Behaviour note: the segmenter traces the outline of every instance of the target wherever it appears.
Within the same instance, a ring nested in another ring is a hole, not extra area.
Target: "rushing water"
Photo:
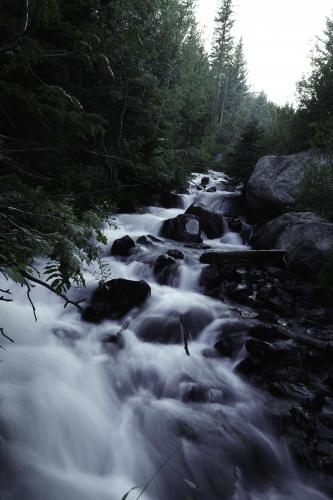
[[[147,500],[284,499],[322,499],[327,498],[306,484],[296,469],[282,441],[275,436],[269,421],[264,395],[244,382],[234,371],[234,362],[226,359],[204,356],[222,325],[238,318],[234,308],[199,293],[199,276],[204,266],[198,261],[201,252],[164,239],[150,247],[138,247],[128,259],[108,257],[112,241],[128,233],[133,239],[148,234],[158,236],[163,221],[182,213],[196,199],[217,211],[225,211],[231,194],[223,190],[227,179],[221,174],[210,172],[212,184],[217,186],[218,192],[197,191],[194,184],[189,194],[180,196],[180,209],[148,208],[144,213],[121,215],[116,218],[117,229],[105,229],[109,242],[105,249],[105,259],[110,264],[113,278],[146,279],[152,287],[152,296],[141,309],[130,312],[121,322],[106,321],[98,325],[83,323],[76,309],[64,308],[58,298],[37,287],[33,291],[39,323],[34,322],[24,290],[17,287],[15,304],[1,305],[1,324],[15,340],[15,344],[3,341],[8,351],[2,351],[0,369],[0,499],[5,500],[121,500],[130,487],[141,486],[128,496],[128,500],[137,499],[146,484],[146,489],[140,498]],[[136,335],[147,321],[168,319],[178,315],[187,315],[198,334],[197,340],[190,342],[190,356],[186,356],[184,346],[142,342]],[[157,256],[177,246],[185,253],[185,261],[179,261],[178,271],[164,287],[154,280],[152,266]],[[222,239],[206,241],[211,247],[228,250],[245,248],[238,234],[228,232]],[[102,344],[105,334],[118,331],[127,320],[131,322],[123,335],[125,347]],[[87,273],[87,290],[75,291],[79,295],[90,293],[96,284],[91,274]],[[193,179],[200,183],[200,174]]]

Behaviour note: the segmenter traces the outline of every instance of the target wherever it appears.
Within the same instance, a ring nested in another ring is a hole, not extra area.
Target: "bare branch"
[[[49,284],[39,279],[25,271],[26,270],[19,269],[20,272],[23,277],[27,280],[40,285],[47,289],[64,300],[65,302],[64,307],[65,309],[68,305],[72,305],[75,306],[81,313],[83,310],[80,304],[84,302],[87,299],[83,299],[78,301],[73,301],[69,299],[66,295],[53,289]]]
[[[36,313],[36,309],[34,304],[31,298],[31,287],[28,281],[25,278],[24,282],[27,288],[27,296],[32,308],[34,317],[36,322],[38,321]]]
[[[14,343],[15,341],[7,335],[4,333],[4,329],[2,328],[0,328],[0,331],[1,335],[11,342]]]

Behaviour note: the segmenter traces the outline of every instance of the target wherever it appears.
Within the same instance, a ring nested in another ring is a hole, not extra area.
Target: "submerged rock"
[[[151,289],[148,283],[144,281],[135,281],[123,279],[114,279],[98,287],[93,294],[90,303],[83,313],[83,319],[92,322],[99,322],[105,319],[118,319],[127,314],[130,310],[143,304],[151,294]]]
[[[184,259],[184,255],[180,250],[176,249],[171,249],[167,251],[167,255],[175,259],[179,259],[180,260]]]
[[[187,214],[181,214],[175,218],[166,220],[163,224],[161,232],[162,236],[171,239],[178,241],[189,243],[202,243],[203,239],[201,234],[202,230],[199,218],[193,215]]]
[[[111,250],[111,255],[116,256],[121,256],[125,257],[129,255],[131,250],[135,247],[135,243],[132,238],[131,238],[127,235],[119,239],[116,239],[113,244]]]
[[[201,203],[195,202],[187,209],[186,214],[190,214],[198,217],[202,229],[207,237],[207,238],[214,239],[220,237],[224,234],[224,224],[222,216],[215,212],[211,210]]]
[[[172,271],[177,269],[177,265],[174,259],[167,255],[160,255],[156,260],[154,264],[153,271],[156,277],[158,282],[162,284],[167,284],[171,276],[172,279],[172,274],[174,274]]]

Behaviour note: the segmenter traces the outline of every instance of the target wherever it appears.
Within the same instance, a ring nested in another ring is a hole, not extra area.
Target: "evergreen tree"
[[[300,139],[303,143],[303,147],[310,146],[316,146],[333,152],[333,81],[332,77],[333,69],[333,19],[327,19],[324,40],[320,42],[312,59],[312,73],[308,78],[304,78],[298,85],[299,108],[298,119],[298,126],[300,134]]]
[[[222,127],[224,123],[225,113],[228,93],[230,89],[230,81],[233,56],[234,41],[232,33],[232,29],[234,24],[232,0],[222,0],[218,13],[215,19],[215,28],[212,52],[211,56],[213,76],[215,81],[215,118],[218,128],[218,138],[221,139]]]
[[[257,121],[253,120],[247,124],[242,134],[241,134],[234,147],[227,157],[226,161],[227,171],[236,178],[241,181],[246,182],[251,174],[255,165],[262,153],[260,142],[262,137],[263,131],[259,126]]]

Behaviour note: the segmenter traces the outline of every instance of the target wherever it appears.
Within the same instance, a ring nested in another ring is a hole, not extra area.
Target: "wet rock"
[[[123,349],[125,346],[125,341],[124,336],[116,333],[107,333],[109,334],[104,334],[101,340],[104,348],[107,352],[114,352],[115,348],[117,350]]]
[[[278,326],[265,323],[260,323],[249,327],[248,331],[248,335],[255,338],[269,342],[277,340],[286,339],[290,338],[288,331]]]
[[[220,355],[228,357],[232,357],[242,348],[245,343],[246,336],[249,329],[249,323],[244,321],[234,320],[224,324],[220,332],[217,336],[216,341],[214,348],[218,351]]]
[[[127,235],[119,239],[116,239],[113,244],[111,250],[111,255],[116,256],[120,256],[125,257],[129,255],[131,250],[135,247],[135,244],[133,240]]]
[[[72,328],[68,329],[69,328],[57,327],[52,330],[53,334],[59,339],[66,343],[70,344],[74,344],[74,343],[82,338],[82,334],[78,331]]]
[[[156,243],[161,243],[162,241],[162,240],[152,235],[144,235],[140,237],[135,241],[138,243],[138,244],[146,246],[153,246],[155,242]]]
[[[175,264],[175,260],[171,257],[166,255],[161,255],[156,259],[153,270],[155,275],[156,274],[161,273],[164,269]]]
[[[158,315],[149,315],[140,324],[137,331],[137,334],[139,338],[146,342],[153,342],[165,344],[175,344],[183,342],[183,332],[180,320],[180,318],[176,316],[175,317],[171,316],[166,317]]]
[[[171,249],[167,251],[167,255],[173,258],[173,259],[177,259],[180,260],[184,259],[184,255],[180,250],[176,249]]]
[[[151,289],[148,283],[144,281],[135,281],[123,279],[115,279],[107,282],[96,289],[92,295],[90,303],[84,311],[82,315],[84,320],[97,323],[105,319],[118,319],[127,314],[130,310],[143,304],[151,294]]]
[[[210,180],[210,178],[208,177],[203,177],[201,180],[201,186],[205,187],[209,184]]]
[[[167,284],[173,276],[173,271],[177,268],[175,260],[171,257],[167,255],[160,255],[156,260],[154,264],[153,272],[157,279],[160,284]]]
[[[182,323],[186,333],[190,338],[196,338],[203,330],[207,326],[212,322],[214,318],[211,312],[207,309],[203,307],[193,307],[188,310],[182,315]]]
[[[211,210],[201,203],[195,202],[187,209],[186,214],[194,215],[200,220],[201,227],[207,238],[214,239],[220,237],[224,234],[224,224],[222,216]]]
[[[167,220],[163,223],[161,233],[164,237],[178,241],[189,243],[202,243],[201,226],[199,218],[193,215],[185,214],[181,214],[175,218]]]
[[[145,246],[153,246],[153,242],[146,236],[144,235],[140,237],[136,240],[136,242],[137,244]]]
[[[316,411],[320,410],[323,406],[325,401],[323,393],[304,384],[300,383],[297,384],[292,382],[275,382],[269,385],[269,389],[272,394],[276,396],[281,397],[295,401],[304,408],[311,409]]]
[[[263,309],[259,311],[259,315],[258,318],[260,321],[267,322],[275,323],[278,319],[278,316],[269,310]]]
[[[203,292],[210,294],[212,290],[220,286],[222,281],[220,273],[218,270],[217,266],[213,265],[209,265],[204,268],[201,273],[199,281],[199,285]]]
[[[212,186],[208,188],[207,187],[206,192],[216,192],[217,190],[216,186]]]
[[[233,217],[235,218],[229,218],[228,222],[228,226],[230,230],[230,231],[239,233],[241,232],[243,228],[243,224],[240,218],[239,218]]]
[[[182,397],[182,401],[186,402],[199,403],[223,403],[225,398],[224,397],[224,393],[221,389],[213,388],[208,388],[204,386],[196,384],[189,384],[189,385],[184,392]]]

